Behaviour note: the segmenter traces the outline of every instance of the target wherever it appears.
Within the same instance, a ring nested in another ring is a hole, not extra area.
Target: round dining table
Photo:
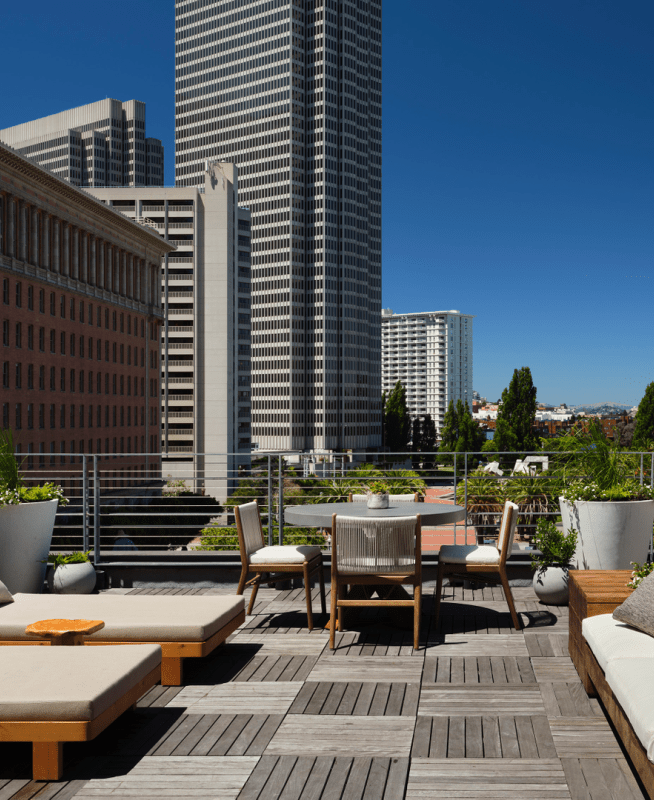
[[[455,523],[465,520],[466,509],[461,506],[450,504],[402,502],[391,503],[387,509],[369,509],[364,502],[344,503],[323,503],[292,506],[284,508],[284,522],[294,526],[330,529],[333,514],[366,518],[382,518],[420,515],[422,528]]]

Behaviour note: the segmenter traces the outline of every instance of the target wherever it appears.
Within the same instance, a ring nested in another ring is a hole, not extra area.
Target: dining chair
[[[342,630],[341,610],[348,607],[391,606],[412,607],[414,612],[414,650],[419,648],[422,573],[421,568],[421,516],[364,518],[333,514],[332,519],[331,592],[330,625],[330,648],[334,649],[337,616],[339,630]],[[346,587],[359,585],[373,587],[381,596],[377,598],[354,598],[345,596]],[[389,595],[392,589],[404,585],[413,585],[413,596],[406,599],[391,599]]]
[[[497,545],[444,545],[440,547],[438,565],[435,613],[437,625],[439,616],[443,578],[447,575],[479,582],[499,582],[502,586],[514,626],[518,630],[522,629],[521,622],[516,610],[506,571],[506,561],[511,551],[518,519],[519,506],[507,500],[504,507]]]
[[[308,626],[309,630],[313,630],[313,618],[311,596],[311,576],[318,572],[322,614],[326,613],[325,585],[323,569],[322,551],[318,545],[289,545],[269,546],[265,545],[258,503],[256,501],[234,507],[239,540],[242,569],[236,595],[242,595],[246,585],[253,585],[247,613],[251,615],[260,582],[276,583],[293,578],[303,578],[305,587]],[[249,572],[255,573],[254,577],[248,581]]]
[[[389,502],[420,502],[420,494],[416,492],[417,493],[401,494],[389,494]],[[350,493],[348,500],[350,502],[367,502],[368,496],[367,494],[356,494]]]

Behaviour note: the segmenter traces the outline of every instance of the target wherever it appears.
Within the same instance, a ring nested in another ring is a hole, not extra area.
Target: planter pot
[[[631,562],[643,563],[647,558],[654,521],[654,500],[612,502],[608,501],[577,501],[572,505],[567,503],[563,498],[559,498],[564,532],[573,528],[578,533],[578,542],[573,564],[576,569],[603,569],[608,570],[631,569]]]
[[[51,591],[58,594],[89,594],[93,592],[96,582],[96,573],[93,565],[89,562],[76,563],[60,565],[56,569],[52,568],[48,571],[48,585]]]
[[[25,593],[40,593],[42,590],[46,567],[46,563],[40,563],[47,559],[50,549],[58,500],[47,501],[5,506],[0,509],[0,578],[12,594],[20,592]]]
[[[367,507],[371,509],[385,509],[389,507],[389,494],[388,493],[384,494],[369,494],[367,501]]]
[[[567,605],[569,597],[568,578],[568,569],[564,567],[556,567],[548,567],[543,570],[536,570],[533,579],[533,588],[540,601],[548,605]]]

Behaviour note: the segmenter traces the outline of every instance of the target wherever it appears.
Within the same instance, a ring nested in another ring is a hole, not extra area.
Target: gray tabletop
[[[382,518],[421,515],[421,525],[428,526],[450,524],[464,520],[465,516],[465,508],[460,506],[430,503],[417,503],[404,502],[391,504],[388,509],[369,509],[365,503],[326,503],[287,507],[284,511],[284,522],[295,526],[325,528],[331,528],[333,514],[370,518]]]

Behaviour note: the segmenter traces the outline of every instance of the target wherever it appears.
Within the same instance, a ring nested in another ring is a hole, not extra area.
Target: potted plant
[[[479,467],[457,485],[456,496],[456,502],[460,505],[465,505],[469,522],[475,529],[478,544],[483,544],[486,538],[497,538],[499,534],[499,526],[507,492],[506,481],[486,472],[483,467]]]
[[[48,586],[51,592],[59,594],[91,594],[95,588],[96,582],[96,573],[89,557],[90,551],[85,552],[74,552],[70,554],[51,554],[46,561],[53,566],[48,570],[47,580]]]
[[[12,433],[3,429],[0,433],[0,577],[11,593],[39,593],[42,589],[45,572],[45,561],[50,550],[56,512],[59,503],[66,504],[61,487],[48,482],[42,485],[26,487],[20,473],[21,464],[16,459]]]
[[[567,605],[569,596],[568,579],[568,571],[573,559],[577,544],[577,533],[573,530],[569,530],[567,534],[557,528],[556,524],[550,519],[540,518],[532,542],[539,552],[532,554],[532,568],[535,572],[533,579],[533,588],[540,601],[549,605]]]
[[[621,449],[618,441],[610,442],[594,420],[587,428],[578,430],[572,436],[566,437],[568,448],[574,450],[575,465],[586,477],[574,479],[567,485],[559,499],[564,529],[574,529],[578,535],[578,543],[574,561],[578,569],[629,569],[632,562],[642,562],[646,560],[651,541],[654,522],[654,493],[650,486],[640,483],[638,456]]]
[[[367,502],[368,508],[375,509],[385,509],[389,507],[389,485],[384,481],[377,480],[369,483],[366,489],[366,493],[368,497]]]

